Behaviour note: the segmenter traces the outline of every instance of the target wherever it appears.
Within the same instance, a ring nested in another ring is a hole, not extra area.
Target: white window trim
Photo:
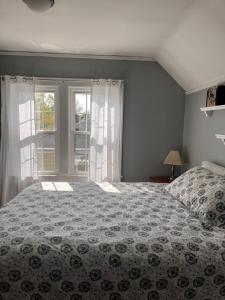
[[[42,92],[53,92],[55,95],[55,130],[44,131],[40,130],[37,131],[36,134],[42,134],[47,133],[45,134],[51,133],[55,133],[55,170],[54,172],[48,171],[44,172],[40,172],[39,177],[40,178],[47,176],[54,175],[58,175],[59,173],[59,160],[60,154],[59,139],[59,135],[60,133],[58,129],[59,127],[59,120],[60,122],[59,113],[59,90],[58,85],[50,85],[42,83],[40,84],[42,85],[36,85],[35,88],[35,93]]]
[[[74,116],[75,116],[74,93],[91,93],[91,86],[89,85],[74,85],[68,87],[68,91],[69,103],[68,107],[69,111],[68,116],[69,139],[68,152],[68,164],[69,168],[68,171],[69,175],[75,175],[75,177],[79,179],[80,178],[87,178],[88,181],[89,179],[89,172],[88,172],[88,176],[85,172],[82,176],[82,173],[76,174],[75,173],[74,164],[75,153],[74,148],[74,132],[78,133],[80,132],[76,132]],[[89,164],[88,166],[88,170],[89,170]]]
[[[80,175],[75,174],[74,165],[74,147],[73,134],[72,128],[75,130],[74,114],[75,110],[73,103],[74,98],[73,97],[74,93],[85,92],[91,93],[91,80],[87,79],[71,80],[61,79],[39,78],[36,82],[35,92],[43,91],[50,92],[55,92],[55,114],[56,112],[55,121],[55,133],[56,137],[55,146],[55,156],[56,172],[46,172],[46,174],[40,174],[39,176],[40,180],[48,180],[61,181],[59,180],[74,181],[78,180],[81,181],[85,181],[89,180],[89,173],[84,175]],[[62,124],[64,120],[60,111],[60,107],[63,105],[65,100],[65,105],[68,105],[67,120],[64,121],[69,123],[67,123],[68,131],[63,133],[62,128]],[[63,164],[61,158],[60,151],[61,147],[63,147],[60,134],[66,136],[67,143],[66,147],[68,147],[67,156],[63,158]],[[65,160],[67,161],[65,164]]]

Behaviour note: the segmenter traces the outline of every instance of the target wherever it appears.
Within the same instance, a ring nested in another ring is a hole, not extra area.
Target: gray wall
[[[184,110],[184,91],[158,63],[154,62],[146,62],[111,60],[101,60],[79,59],[39,57],[11,56],[0,56],[0,74],[20,75],[50,77],[91,78],[102,78],[125,79],[124,118],[123,145],[123,164],[122,168],[125,181],[143,181],[147,180],[149,175],[165,175],[169,174],[169,167],[161,164],[169,149],[182,149],[182,143],[183,126]]]
[[[200,107],[204,107],[206,104],[206,97],[207,89],[202,91],[194,93],[190,95],[186,96],[185,107],[184,129],[183,140],[183,149],[185,157],[188,159],[189,163],[188,167],[200,164],[204,160],[208,160],[225,166],[225,147],[221,141],[221,140],[216,139],[215,134],[225,134],[225,111],[214,112],[212,116],[206,117],[204,113],[200,111]]]

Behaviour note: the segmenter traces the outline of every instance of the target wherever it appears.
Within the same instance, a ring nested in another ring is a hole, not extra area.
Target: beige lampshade
[[[183,165],[183,161],[180,155],[180,152],[177,150],[171,150],[168,154],[164,161],[164,164],[173,165]]]

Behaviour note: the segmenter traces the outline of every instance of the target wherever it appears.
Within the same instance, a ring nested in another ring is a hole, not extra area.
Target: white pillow
[[[203,161],[201,164],[202,167],[209,170],[215,174],[222,175],[220,176],[225,176],[225,168],[209,161]]]

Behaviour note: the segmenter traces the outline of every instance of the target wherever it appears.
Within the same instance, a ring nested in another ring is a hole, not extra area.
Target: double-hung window
[[[86,82],[80,86],[76,82],[71,85],[72,82],[53,82],[51,86],[47,80],[46,82],[39,82],[36,88],[35,97],[35,121],[37,141],[37,147],[38,173],[40,177],[49,178],[52,180],[73,178],[71,179],[88,179],[89,175],[90,139],[91,105],[90,83]]]
[[[38,174],[41,176],[52,174],[56,174],[57,170],[56,151],[57,153],[56,144],[57,118],[56,112],[58,96],[57,87],[43,86],[39,86],[36,88],[35,99],[35,123],[37,142],[36,148],[37,154],[37,158]]]
[[[70,154],[71,167],[70,171],[77,176],[84,177],[88,177],[89,173],[90,139],[90,133],[91,111],[90,88],[86,87],[74,88],[70,88],[70,121],[71,119],[70,125],[71,129],[70,144],[71,156]]]

